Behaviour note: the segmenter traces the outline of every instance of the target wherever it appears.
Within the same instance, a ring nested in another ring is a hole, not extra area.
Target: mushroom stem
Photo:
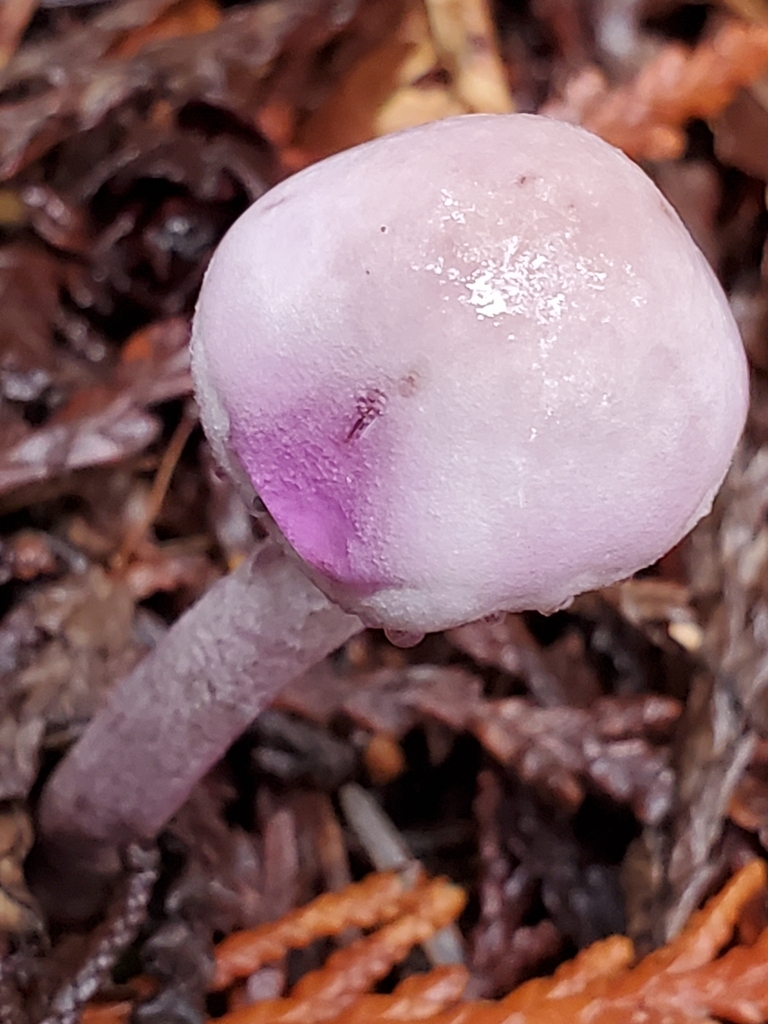
[[[44,839],[58,842],[69,838],[118,845],[154,836],[181,806],[200,777],[221,757],[231,743],[259,714],[281,688],[363,628],[358,618],[342,611],[308,580],[297,563],[270,540],[260,545],[237,570],[217,583],[177,621],[155,650],[126,677],[52,775],[42,796],[39,823]]]

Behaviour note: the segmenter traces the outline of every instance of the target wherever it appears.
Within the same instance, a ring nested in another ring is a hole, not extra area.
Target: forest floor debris
[[[647,1021],[765,1021],[763,863],[768,856],[768,721],[764,718],[768,498],[768,20],[764,3],[571,4],[564,0],[9,0],[0,6],[0,1018],[10,1024],[202,1024],[229,1009],[221,993],[210,994],[217,954],[283,928],[283,952],[272,962],[249,961],[243,998],[328,1016],[329,996],[307,994],[334,956],[349,955],[372,929],[345,1020],[497,1021],[523,1005],[529,1022],[562,1019],[626,1020],[640,1002]],[[186,343],[197,286],[219,237],[244,207],[293,170],[361,140],[457,112],[544,111],[582,123],[641,161],[676,207],[729,292],[752,364],[753,401],[743,449],[712,516],[692,538],[641,577],[550,616],[508,616],[429,637],[403,652],[374,632],[357,637],[292,685],[196,790],[153,851],[128,862],[120,890],[105,894],[101,919],[72,924],[77,896],[59,887],[33,846],[35,809],[45,778],[106,693],[212,582],[247,556],[259,526],[219,474],[195,424]],[[392,819],[396,848],[422,863],[426,880],[407,893],[396,875],[371,876],[370,838],[343,818],[344,795],[358,787]],[[428,972],[429,957],[416,946],[465,904],[454,933],[465,965],[444,964]],[[429,920],[402,907],[431,884],[450,894],[448,910]],[[391,900],[349,910],[349,893],[392,887]],[[295,932],[319,908],[337,907],[333,928]],[[672,937],[703,898],[735,876],[703,916]],[[390,951],[373,970],[377,934]]]

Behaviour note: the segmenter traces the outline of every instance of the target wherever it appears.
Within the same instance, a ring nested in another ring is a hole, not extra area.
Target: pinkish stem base
[[[235,572],[220,581],[179,619],[159,645],[121,684],[50,778],[41,801],[39,823],[43,838],[56,844],[69,839],[113,846],[153,837],[184,802],[193,787],[283,686],[364,628],[358,619],[335,606],[306,578],[297,564],[269,541],[258,548]]]

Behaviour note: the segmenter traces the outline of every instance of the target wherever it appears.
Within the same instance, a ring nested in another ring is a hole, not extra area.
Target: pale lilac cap
[[[744,425],[748,391],[744,351],[724,293],[678,217],[648,177],[621,153],[580,128],[532,115],[473,115],[434,123],[363,145],[317,164],[274,188],[239,219],[218,248],[204,282],[193,329],[193,366],[205,428],[216,453],[246,488],[257,492],[289,543],[328,593],[372,624],[416,632],[442,628],[501,610],[555,609],[578,593],[625,577],[667,552],[709,509]]]

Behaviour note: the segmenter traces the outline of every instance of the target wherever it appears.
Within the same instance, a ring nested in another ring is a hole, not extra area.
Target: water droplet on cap
[[[483,617],[482,621],[488,624],[494,625],[502,623],[505,619],[506,615],[506,611],[495,611]]]
[[[384,632],[387,639],[392,645],[401,648],[410,648],[419,644],[424,638],[425,634],[422,632],[412,632],[404,630],[390,629],[385,629]]]

